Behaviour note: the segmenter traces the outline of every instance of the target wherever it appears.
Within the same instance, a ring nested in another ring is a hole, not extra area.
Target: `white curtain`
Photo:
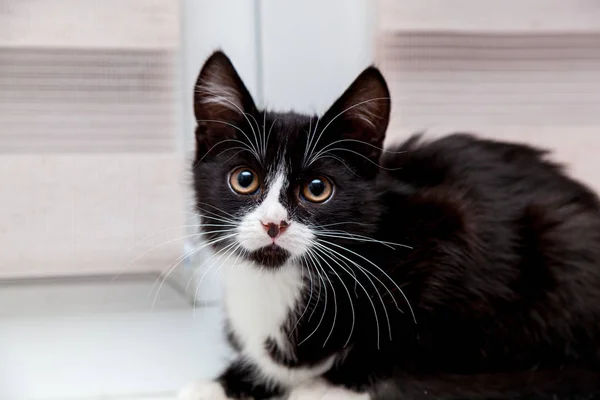
[[[434,136],[455,131],[468,131],[491,137],[536,144],[556,151],[555,159],[567,163],[574,175],[600,190],[600,162],[597,156],[600,146],[600,3],[593,0],[513,0],[501,2],[470,0],[445,1],[441,0],[381,0],[376,46],[377,58],[389,81],[393,97],[393,121],[390,129],[392,141],[398,141],[416,131],[425,131]]]
[[[169,0],[2,0],[0,11],[0,277],[16,277],[85,274],[111,274],[163,270],[182,253],[183,241],[174,241],[150,251],[156,245],[182,235],[184,219],[183,193],[187,184],[183,170],[178,63],[179,39],[178,2]]]

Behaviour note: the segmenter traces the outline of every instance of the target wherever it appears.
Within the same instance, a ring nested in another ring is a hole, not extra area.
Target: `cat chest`
[[[290,321],[290,314],[298,310],[303,288],[303,280],[300,267],[286,265],[277,271],[266,271],[258,269],[249,263],[229,268],[225,274],[225,305],[229,325],[240,347],[241,354],[253,362],[262,374],[281,383],[293,385],[319,375],[331,367],[333,360],[327,360],[321,365],[309,368],[289,368],[275,362],[267,350],[266,341],[274,341],[280,349],[288,349],[287,337],[281,328]]]
[[[228,320],[236,335],[245,348],[258,342],[263,344],[269,338],[279,341],[282,335],[281,328],[289,319],[291,314],[297,308],[302,288],[302,278],[300,269],[293,268],[293,266],[285,266],[278,270],[270,271],[257,268],[251,263],[245,263],[236,265],[226,271],[224,282],[225,286],[225,302]]]

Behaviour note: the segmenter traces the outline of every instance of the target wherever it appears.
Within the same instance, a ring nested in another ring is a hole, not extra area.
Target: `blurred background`
[[[229,355],[219,335],[218,276],[204,273],[203,254],[188,255],[194,244],[188,170],[193,142],[192,87],[204,59],[217,47],[226,51],[259,105],[305,112],[323,112],[363,68],[374,62],[384,71],[392,92],[393,114],[387,142],[399,141],[416,131],[425,131],[431,137],[454,131],[476,132],[482,135],[531,143],[554,150],[556,160],[567,163],[574,176],[600,190],[600,3],[596,0],[326,0],[0,0],[0,400],[170,399],[189,379],[213,376]]]

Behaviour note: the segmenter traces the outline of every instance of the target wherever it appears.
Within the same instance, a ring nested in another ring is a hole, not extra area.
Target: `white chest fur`
[[[302,270],[298,265],[287,264],[276,270],[261,270],[249,262],[239,262],[234,265],[226,266],[224,276],[224,291],[227,316],[237,338],[241,343],[243,356],[251,360],[261,371],[265,378],[273,380],[281,384],[293,386],[319,376],[330,368],[333,363],[333,357],[316,366],[311,368],[287,368],[274,362],[265,349],[265,339],[272,338],[284,349],[287,337],[281,332],[282,325],[288,320],[290,313],[297,309],[303,283]]]

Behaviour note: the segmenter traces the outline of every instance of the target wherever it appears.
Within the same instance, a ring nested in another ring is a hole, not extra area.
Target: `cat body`
[[[400,145],[382,150],[390,109],[389,93],[382,75],[373,67],[366,69],[322,117],[259,110],[226,56],[218,51],[209,58],[198,77],[195,100],[197,151],[193,170],[197,209],[203,217],[201,231],[214,252],[208,264],[223,269],[226,333],[238,357],[214,382],[197,384],[183,394],[187,399],[265,399],[275,397],[341,399],[419,399],[600,398],[600,204],[594,192],[569,178],[539,150],[525,146],[480,139],[463,133],[432,141],[415,136]]]

